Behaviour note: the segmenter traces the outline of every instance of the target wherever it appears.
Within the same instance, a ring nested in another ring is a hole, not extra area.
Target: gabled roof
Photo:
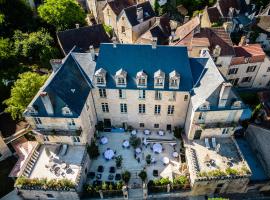
[[[238,0],[219,0],[217,4],[219,4],[219,8],[221,13],[223,17],[227,17],[229,12],[229,9],[232,8],[239,10],[241,9],[240,1],[239,3]]]
[[[135,26],[140,23],[137,19],[137,8],[140,7],[142,8],[143,12],[143,21],[145,21],[153,17],[155,17],[155,13],[149,1],[146,1],[146,2],[135,5],[129,7],[124,9],[122,12],[124,12],[126,15],[128,19],[128,20],[132,26]]]
[[[160,69],[165,73],[166,78],[164,90],[169,90],[169,81],[167,81],[169,77],[169,73],[175,70],[180,74],[181,78],[179,90],[184,91],[190,91],[193,86],[193,80],[188,56],[186,47],[157,46],[154,50],[151,45],[142,45],[122,44],[118,44],[114,48],[112,44],[102,44],[100,48],[100,52],[97,61],[97,69],[102,67],[108,72],[106,83],[107,83],[106,88],[116,88],[114,77],[116,71],[122,68],[127,72],[127,89],[137,89],[136,78],[138,72],[142,70],[147,74],[147,90],[154,90],[154,73]]]
[[[270,34],[270,15],[268,16],[259,16],[258,19],[257,27],[258,27],[264,32],[268,34]]]
[[[197,16],[193,18],[183,25],[177,28],[175,32],[175,37],[180,39],[180,40],[184,39],[187,35],[194,31],[200,24],[200,20]]]
[[[34,107],[38,112],[37,116],[42,117],[47,117],[48,115],[45,108],[40,96],[40,92],[47,92],[53,107],[54,113],[53,117],[76,117],[80,116],[82,110],[91,88],[90,78],[88,76],[78,63],[80,63],[76,60],[76,56],[72,56],[73,52],[71,52],[65,60],[63,65],[55,72],[51,75],[44,85],[40,90],[32,101],[29,106]],[[66,106],[69,107],[73,115],[67,116],[62,116],[62,108]],[[89,60],[91,58],[90,53],[88,53]]]
[[[106,3],[110,6],[112,10],[115,14],[117,17],[121,12],[122,10],[128,7],[136,4],[136,1],[130,0],[112,0],[114,1],[109,1]]]
[[[90,45],[94,45],[94,48],[98,48],[100,45],[100,43],[107,43],[111,42],[109,38],[104,29],[102,24],[98,24],[98,25],[89,26],[72,29],[67,30],[59,32],[57,34],[58,41],[61,48],[64,54],[67,55],[71,50],[74,46],[75,46],[85,52],[89,50]]]

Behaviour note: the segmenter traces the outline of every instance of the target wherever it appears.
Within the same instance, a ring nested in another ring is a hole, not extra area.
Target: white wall
[[[268,72],[268,68],[270,68],[270,62],[269,57],[266,57],[260,68],[261,69],[259,69],[254,81],[253,86],[255,88],[265,88],[270,87],[270,84],[268,87],[267,84],[269,83],[270,79],[270,69]]]

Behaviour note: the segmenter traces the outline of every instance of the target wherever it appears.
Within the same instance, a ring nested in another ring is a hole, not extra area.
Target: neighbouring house
[[[168,45],[169,41],[169,38],[171,34],[171,27],[169,18],[166,16],[162,16],[160,17],[156,17],[156,21],[155,23],[150,29],[140,36],[136,42],[138,44],[151,44],[154,39],[155,37],[158,45]]]
[[[134,43],[140,36],[146,32],[155,24],[156,20],[155,14],[153,9],[149,1],[146,1],[146,2],[131,6],[124,9],[120,13],[117,18],[117,29],[116,33],[119,41],[122,43]]]
[[[224,23],[225,25],[231,27],[229,28],[230,32],[237,32],[239,31],[248,29],[255,21],[255,16],[257,12],[255,4],[251,4],[249,0],[218,0],[214,6],[210,7],[206,7],[203,12],[201,20],[201,25],[203,28],[206,27],[220,26]]]
[[[100,43],[107,43],[111,42],[111,41],[107,33],[106,33],[102,24],[98,24],[96,25],[83,27],[79,27],[79,24],[75,29],[71,29],[63,31],[57,32],[57,36],[58,42],[63,54],[66,55],[70,52],[73,47],[75,46],[85,52],[89,51],[91,49],[89,49],[92,44],[97,51],[98,47],[99,49]]]

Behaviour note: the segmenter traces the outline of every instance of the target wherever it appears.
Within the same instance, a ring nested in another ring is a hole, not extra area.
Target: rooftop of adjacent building
[[[214,149],[214,143],[209,137],[209,148],[204,140],[198,140],[188,141],[187,146],[187,162],[189,166],[190,174],[191,179],[195,180],[196,179],[214,178],[227,177],[227,178],[231,177],[229,173],[228,169],[232,169],[237,171],[237,175],[244,176],[248,175],[250,171],[249,167],[241,153],[238,146],[234,140],[230,138],[216,138],[216,146]],[[215,176],[212,172],[216,172]]]
[[[79,145],[68,145],[67,148],[63,145],[57,144],[45,144],[38,146],[30,157],[26,164],[22,175],[26,177],[31,179],[36,178],[47,178],[48,180],[53,179],[62,179],[66,178],[76,183],[79,176],[81,172],[81,167],[85,159],[85,146]]]

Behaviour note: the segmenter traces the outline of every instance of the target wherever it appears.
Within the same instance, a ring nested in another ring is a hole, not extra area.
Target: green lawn
[[[0,198],[8,193],[13,190],[14,183],[13,179],[8,177],[8,176],[11,171],[17,160],[18,159],[14,157],[10,157],[5,160],[1,162],[0,163],[0,181],[1,185],[0,190]]]

